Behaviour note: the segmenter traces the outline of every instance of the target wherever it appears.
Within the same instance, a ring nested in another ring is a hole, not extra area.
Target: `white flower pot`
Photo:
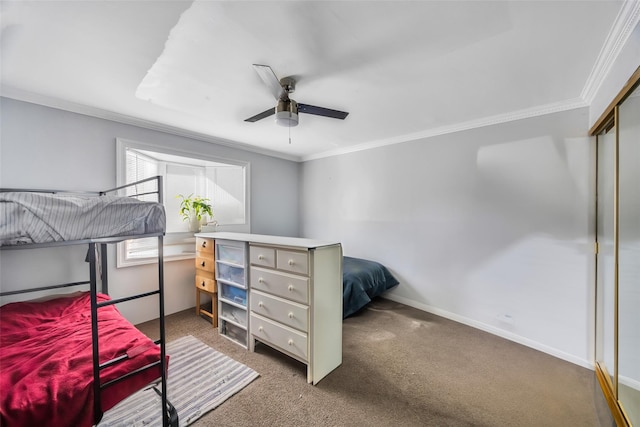
[[[197,216],[196,218],[195,216],[191,218],[189,222],[189,231],[192,232],[199,232],[201,227],[200,221],[198,221]]]

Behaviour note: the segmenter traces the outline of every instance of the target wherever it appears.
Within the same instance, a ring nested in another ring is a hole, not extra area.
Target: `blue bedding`
[[[395,286],[399,283],[386,267],[379,263],[363,259],[343,256],[343,319],[359,311],[375,297]]]

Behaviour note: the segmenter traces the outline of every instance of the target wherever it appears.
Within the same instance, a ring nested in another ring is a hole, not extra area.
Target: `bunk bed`
[[[57,247],[63,245],[86,245],[90,280],[0,292],[0,297],[39,291],[52,292],[78,286],[90,286],[88,291],[49,296],[45,299],[7,303],[0,308],[0,425],[19,425],[86,426],[97,425],[106,411],[131,394],[150,385],[161,396],[163,426],[178,427],[178,414],[167,398],[167,368],[170,359],[165,350],[163,244],[166,220],[162,199],[162,178],[158,176],[101,192],[88,193],[33,190],[0,189],[0,250]],[[158,261],[158,288],[154,290],[117,299],[108,296],[107,246],[127,240],[157,237]],[[142,334],[121,315],[114,304],[158,295],[159,339],[154,341]]]

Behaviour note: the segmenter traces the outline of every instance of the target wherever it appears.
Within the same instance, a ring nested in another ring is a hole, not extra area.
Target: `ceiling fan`
[[[289,98],[289,94],[294,92],[296,83],[294,77],[287,77],[278,79],[272,69],[268,65],[253,64],[255,70],[277,100],[277,104],[275,108],[271,108],[263,112],[244,120],[247,122],[255,122],[275,114],[275,120],[279,125],[291,127],[298,125],[298,113],[305,113],[344,120],[350,113],[296,102],[295,100]]]

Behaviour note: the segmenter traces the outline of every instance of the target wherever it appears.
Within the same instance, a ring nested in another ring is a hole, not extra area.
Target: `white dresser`
[[[200,233],[196,236],[220,240],[244,242],[248,246],[249,260],[248,283],[248,303],[250,308],[248,333],[249,339],[248,348],[253,351],[257,340],[307,364],[307,382],[315,384],[342,363],[342,249],[339,243],[297,238],[235,233]]]

